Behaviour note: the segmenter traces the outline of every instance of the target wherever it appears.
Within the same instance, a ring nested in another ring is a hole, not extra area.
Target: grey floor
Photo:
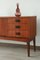
[[[12,47],[4,46],[0,46],[0,60],[40,60],[40,50],[37,50],[35,53],[32,49],[31,52],[30,51],[31,55],[29,58],[27,55],[27,49],[26,48],[18,47]]]

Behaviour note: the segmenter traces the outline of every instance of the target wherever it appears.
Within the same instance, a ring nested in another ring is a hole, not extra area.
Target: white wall
[[[15,16],[16,3],[18,2],[19,4],[22,16],[37,16],[37,31],[36,44],[38,46],[40,46],[40,0],[0,0],[0,16]],[[4,40],[4,42],[5,42],[5,41]],[[10,40],[10,42],[11,42],[11,41]],[[31,42],[31,44],[32,44],[32,43]]]

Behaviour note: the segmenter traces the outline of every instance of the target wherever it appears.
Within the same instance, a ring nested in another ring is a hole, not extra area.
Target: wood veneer
[[[36,37],[36,16],[32,16],[24,17],[26,16],[23,16],[19,17],[0,17],[0,38],[3,39],[14,40],[18,41],[27,42],[29,47],[30,44],[28,43],[33,40],[34,41],[35,40],[34,37]],[[29,52],[29,50],[27,51]],[[29,57],[29,53],[28,54]],[[34,44],[34,46],[35,46],[35,45]]]

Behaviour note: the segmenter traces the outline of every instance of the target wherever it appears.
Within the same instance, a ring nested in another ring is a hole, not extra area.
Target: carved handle
[[[16,19],[16,22],[20,22],[20,20]]]
[[[20,32],[16,32],[16,35],[20,35]]]
[[[16,28],[20,28],[20,26],[16,26]]]

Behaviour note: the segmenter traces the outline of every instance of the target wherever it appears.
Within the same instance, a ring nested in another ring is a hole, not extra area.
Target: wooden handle
[[[20,22],[20,20],[18,19],[16,19],[16,22]]]
[[[16,26],[16,28],[20,28],[20,26]]]
[[[16,35],[20,35],[20,32],[16,32]]]

